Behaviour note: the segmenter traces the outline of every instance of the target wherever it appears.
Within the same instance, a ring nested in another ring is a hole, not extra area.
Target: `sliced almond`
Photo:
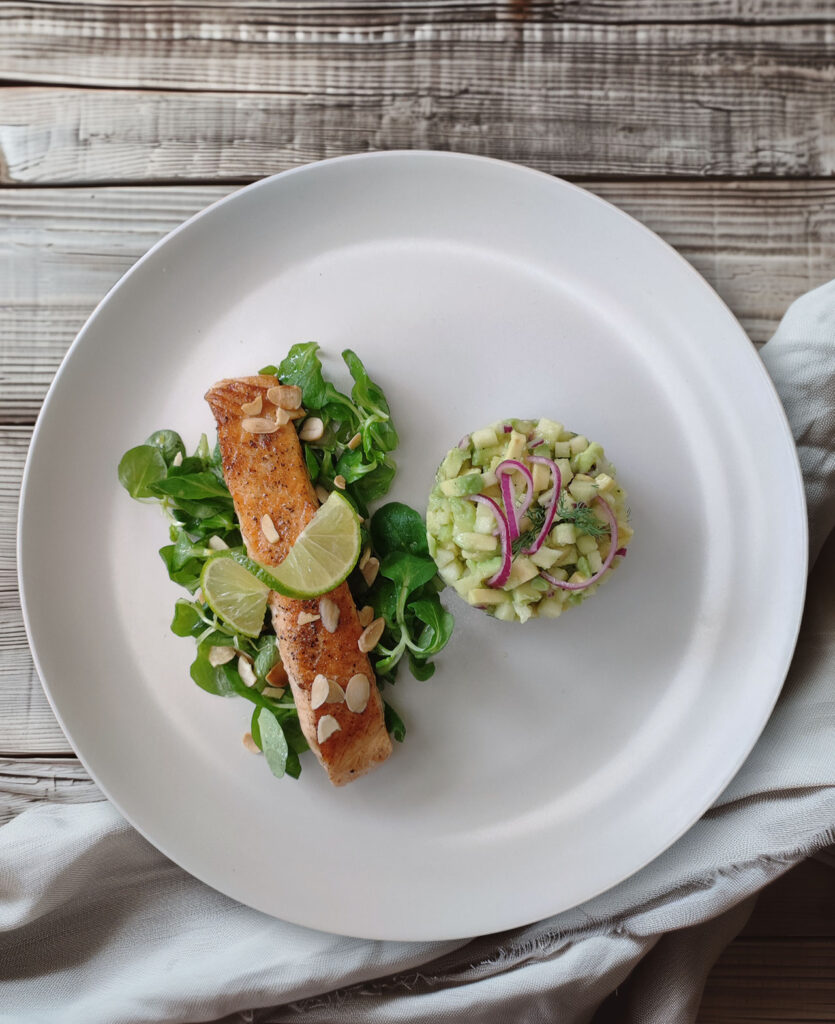
[[[260,415],[263,407],[263,396],[259,393],[253,401],[241,404],[241,412],[247,417],[256,417]]]
[[[242,741],[245,748],[250,752],[256,754],[260,754],[261,752],[254,740],[251,733],[248,732],[243,735]]]
[[[324,504],[327,500],[329,496],[329,492],[321,485],[317,485],[315,488],[315,492],[320,504]]]
[[[210,549],[216,551],[224,550],[228,549],[228,544],[217,535],[213,535],[208,540],[207,544]]]
[[[361,554],[358,564],[358,568],[362,571],[367,563],[371,556],[371,549],[370,545],[366,545]]]
[[[361,444],[362,438],[360,433],[358,432],[349,440],[348,445],[348,449],[355,450]]]
[[[330,633],[334,633],[338,626],[340,615],[340,610],[337,604],[331,599],[327,597],[322,597],[319,602],[319,611],[324,628]]]
[[[297,621],[299,625],[305,625],[319,620],[321,615],[304,611],[299,613]]]
[[[279,385],[276,387],[271,387],[267,392],[267,398],[279,408],[286,410],[296,410],[301,406],[302,396],[302,392],[300,387],[293,385]]]
[[[378,574],[380,566],[380,560],[372,556],[367,561],[361,572],[368,586],[371,586],[374,582]]]
[[[209,665],[217,667],[232,661],[236,654],[235,647],[230,646],[214,646],[209,649],[208,656]]]
[[[286,691],[286,688],[280,687],[265,686],[262,691],[262,695],[276,699],[281,699],[284,695]]]
[[[181,451],[177,451],[172,461],[172,466],[177,467],[181,466],[183,461],[183,455]]]
[[[334,483],[335,487],[341,490],[345,490],[347,485],[347,481],[343,475],[338,475],[334,477]]]
[[[286,670],[282,662],[278,661],[270,670],[265,677],[267,683],[273,687],[286,687],[289,681]]]
[[[364,674],[356,674],[350,679],[345,691],[345,701],[349,710],[355,713],[362,713],[367,706],[370,695],[370,683],[368,677]]]
[[[277,423],[281,426],[283,426],[290,422],[294,418],[294,414],[290,411],[279,408],[277,408],[275,414]]]
[[[247,658],[240,654],[237,664],[239,675],[246,686],[251,688],[257,683],[257,678],[252,666]]]
[[[268,418],[256,417],[249,417],[242,420],[241,426],[243,430],[249,433],[258,435],[275,433],[278,429],[280,425],[275,421]]]
[[[374,609],[369,605],[367,605],[358,611],[358,616],[360,624],[364,627],[368,626],[374,618]]]
[[[330,683],[326,676],[318,674],[314,679],[311,689],[311,708],[315,710],[322,706],[328,699],[330,691]]]
[[[370,624],[363,632],[358,639],[358,649],[363,653],[368,653],[374,649],[379,641],[385,628],[385,619],[381,617],[373,620]]]
[[[319,744],[323,744],[326,740],[341,729],[337,720],[331,715],[324,715],[319,720],[317,727],[317,739]]]
[[[308,417],[303,423],[299,432],[299,438],[303,441],[315,441],[322,438],[324,431],[324,425],[322,419],[318,417]]]
[[[273,520],[269,514],[264,514],[261,519],[261,529],[264,536],[269,543],[274,544],[279,541],[279,535],[275,527]]]

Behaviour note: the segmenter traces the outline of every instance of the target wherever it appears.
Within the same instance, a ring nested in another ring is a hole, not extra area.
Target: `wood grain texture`
[[[282,7],[138,5],[113,6],[46,3],[0,6],[0,72],[13,81],[150,89],[146,98],[108,94],[66,96],[66,122],[62,122],[61,93],[42,99],[12,90],[3,101],[1,151],[11,180],[48,180],[48,148],[61,181],[80,171],[100,182],[105,151],[114,156],[110,180],[135,180],[146,162],[156,180],[182,177],[191,164],[202,174],[204,157],[197,153],[206,136],[218,174],[228,174],[236,141],[242,139],[237,173],[249,174],[338,152],[405,147],[440,148],[500,156],[567,175],[626,175],[825,176],[835,173],[835,119],[827,116],[835,101],[835,24],[813,22],[772,25],[702,24],[596,24],[490,17],[433,21],[430,6],[422,19],[403,17],[397,8],[385,8],[391,23],[378,24],[353,10],[340,21],[327,6],[311,22]],[[91,151],[87,171],[83,154],[69,155],[74,136]],[[153,95],[153,90],[190,90],[179,97]]]
[[[71,749],[50,708],[35,671],[23,624],[17,588],[15,546],[18,498],[22,472],[32,427],[0,426],[0,662],[2,669],[0,680],[0,756],[32,753],[67,754]]]
[[[74,758],[61,759],[29,758],[0,759],[0,826],[31,806],[42,803],[83,803],[105,799],[79,761]]]
[[[0,193],[0,422],[32,422],[50,381],[68,345],[96,304],[116,281],[155,241],[189,216],[230,191],[228,187],[198,187],[7,190]],[[589,187],[650,226],[682,253],[721,294],[757,343],[768,339],[789,303],[804,291],[831,278],[835,264],[835,183],[615,183],[595,182]]]

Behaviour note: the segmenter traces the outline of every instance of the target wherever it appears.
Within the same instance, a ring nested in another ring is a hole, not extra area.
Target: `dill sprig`
[[[533,504],[524,515],[531,521],[532,527],[519,535],[511,544],[512,556],[516,556],[521,550],[532,545],[538,536],[546,517],[546,509],[538,504]]]
[[[561,494],[557,511],[556,521],[573,523],[578,531],[594,537],[607,535],[610,531],[608,524],[601,522],[590,507],[584,504],[580,503],[573,507],[569,507],[565,504],[564,495]]]

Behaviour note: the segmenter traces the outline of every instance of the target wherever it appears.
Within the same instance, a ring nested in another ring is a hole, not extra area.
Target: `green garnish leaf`
[[[401,717],[391,705],[386,701],[384,701],[384,717],[386,729],[393,737],[398,742],[403,742],[406,735],[406,727]]]
[[[118,468],[118,479],[132,497],[137,499],[155,497],[154,485],[165,478],[167,470],[165,459],[159,448],[146,444],[129,449],[121,459]]]
[[[146,439],[145,444],[156,448],[162,453],[165,463],[170,467],[173,460],[177,454],[184,456],[186,451],[185,446],[179,434],[172,430],[165,429],[153,433]]]
[[[165,479],[158,480],[153,486],[153,494],[192,501],[200,501],[207,498],[223,498],[231,502],[231,497],[227,488],[212,472],[199,472],[186,475],[179,475],[171,474]]]
[[[190,669],[190,675],[194,682],[203,689],[212,694],[224,697],[234,696],[238,691],[229,676],[234,673],[240,686],[245,688],[236,671],[228,665],[222,666],[213,666],[208,663],[208,652],[212,644],[199,644],[197,656]]]
[[[414,590],[433,579],[437,571],[434,561],[430,557],[425,558],[400,551],[395,551],[386,556],[383,560],[380,567],[380,574],[394,582],[400,592],[399,603],[405,604],[405,600]]]
[[[282,727],[273,713],[266,708],[261,708],[258,715],[258,724],[260,745],[272,773],[279,779],[285,775],[289,750],[287,741]]]
[[[384,557],[391,552],[398,551],[425,556],[429,555],[425,524],[421,515],[410,507],[400,502],[390,502],[377,510],[372,518],[370,528],[372,543],[378,557]]]

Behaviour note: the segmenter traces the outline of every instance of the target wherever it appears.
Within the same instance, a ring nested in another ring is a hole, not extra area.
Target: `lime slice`
[[[213,557],[206,562],[201,573],[201,587],[204,598],[214,613],[235,631],[249,637],[257,637],[261,632],[270,588],[252,574],[234,559]]]
[[[338,492],[332,492],[311,521],[298,537],[285,560],[279,565],[268,569],[239,551],[231,550],[220,551],[205,563],[201,576],[201,585],[205,599],[216,614],[246,635],[255,636],[260,632],[269,589],[288,597],[302,599],[316,597],[331,591],[346,579],[357,562],[361,548],[360,520],[350,502]]]

